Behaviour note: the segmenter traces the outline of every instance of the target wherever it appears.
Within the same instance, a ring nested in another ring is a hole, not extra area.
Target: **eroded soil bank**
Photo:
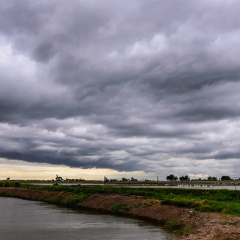
[[[173,228],[179,228],[180,225],[185,235],[177,239],[180,240],[197,240],[206,240],[210,239],[217,240],[240,240],[240,218],[220,214],[206,213],[200,213],[188,208],[181,208],[174,206],[161,205],[161,204],[158,200],[148,199],[137,196],[129,196],[114,194],[104,195],[94,194],[87,197],[81,201],[71,206],[73,207],[98,210],[109,212],[118,212],[128,216],[148,219],[158,221]],[[16,197],[25,199],[42,201],[50,203],[56,203],[69,206],[69,200],[74,198],[72,193],[37,190],[33,190],[18,188],[0,188],[0,196],[5,196]]]

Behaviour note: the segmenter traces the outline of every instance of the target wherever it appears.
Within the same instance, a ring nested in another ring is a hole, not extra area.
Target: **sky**
[[[188,175],[193,178],[228,175],[232,177],[240,177],[240,53],[240,20],[239,16],[240,0],[133,0],[124,2],[116,0],[40,0],[0,0],[0,180],[9,177],[17,179],[53,179],[57,173],[65,178],[103,179],[103,175],[110,178],[135,177],[139,179],[165,179],[167,175],[172,174],[179,176]]]

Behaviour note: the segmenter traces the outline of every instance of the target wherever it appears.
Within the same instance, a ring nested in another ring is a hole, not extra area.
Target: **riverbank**
[[[105,195],[101,194],[83,195],[77,195],[70,192],[57,192],[45,190],[35,190],[20,188],[8,188],[0,188],[0,196],[19,197],[17,198],[42,201],[55,204],[59,204],[68,207],[72,207],[82,209],[88,209],[102,211],[110,213],[117,213],[132,217],[141,218],[159,222],[175,231],[184,233],[185,235],[177,239],[186,240],[204,239],[227,240],[225,239],[239,240],[240,232],[240,218],[222,214],[210,213],[201,213],[189,208],[181,208],[176,206],[162,205],[160,201],[139,196],[128,196],[116,194],[111,194]]]

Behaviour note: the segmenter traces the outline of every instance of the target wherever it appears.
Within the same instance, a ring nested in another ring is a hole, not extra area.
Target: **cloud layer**
[[[223,173],[222,164],[218,165],[218,161],[228,161],[230,174],[238,174],[236,169],[240,155],[239,135],[240,131],[240,80],[239,46],[240,38],[239,1],[229,0],[221,1],[193,0],[146,0],[140,1],[136,0],[123,4],[116,0],[105,0],[100,3],[96,0],[62,1],[53,0],[49,1],[12,0],[0,2],[0,157],[42,163],[61,164],[74,167],[89,168],[106,168],[124,171],[166,172],[171,171],[181,174],[202,174],[209,173],[209,167],[217,174]],[[203,161],[207,166],[196,169],[195,164]]]

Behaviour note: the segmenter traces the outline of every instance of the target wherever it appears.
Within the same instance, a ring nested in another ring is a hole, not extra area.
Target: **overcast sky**
[[[240,0],[133,0],[124,2],[117,0],[40,0],[0,0],[0,177],[5,178],[14,167],[24,165],[23,169],[18,171],[18,176],[24,178],[27,171],[39,171],[44,176],[47,167],[62,167],[66,169],[64,177],[71,177],[71,171],[84,171],[85,176],[93,170],[116,177],[128,176],[151,177],[158,176],[163,179],[170,173],[180,176],[188,174],[192,177],[232,175],[230,177],[240,177],[240,93],[240,19],[239,15]]]

